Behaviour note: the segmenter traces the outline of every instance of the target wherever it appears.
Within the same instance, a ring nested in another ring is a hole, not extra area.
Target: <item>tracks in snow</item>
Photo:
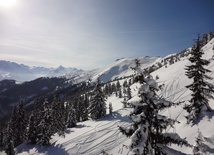
[[[106,151],[114,148],[125,141],[127,139],[126,136],[122,135],[119,130],[117,126],[126,126],[130,123],[123,122],[116,120],[118,121],[110,121],[106,123],[106,121],[103,121],[97,124],[92,130],[88,131],[77,137],[63,143],[62,146],[63,148],[67,148],[66,151],[67,152],[71,155],[82,155],[80,154],[95,155],[100,154],[102,150]]]

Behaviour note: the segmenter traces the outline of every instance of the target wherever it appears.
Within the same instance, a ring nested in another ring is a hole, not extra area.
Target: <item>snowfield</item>
[[[108,154],[119,155],[132,155],[128,148],[130,141],[130,139],[120,133],[118,126],[128,126],[131,122],[128,116],[132,109],[133,108],[123,108],[121,101],[124,101],[112,95],[107,100],[107,106],[111,102],[113,106],[113,113],[108,115],[102,119],[96,120],[97,121],[89,120],[84,122],[78,123],[76,127],[67,129],[64,137],[59,137],[58,135],[54,135],[52,141],[52,146],[48,147],[44,147],[36,145],[29,145],[23,144],[17,147],[16,149],[19,155],[39,155],[37,154],[46,155],[99,155],[104,149]],[[185,86],[191,83],[191,80],[186,77],[184,67],[190,64],[187,58],[181,58],[181,60],[171,65],[165,66],[151,73],[153,77],[159,76],[158,84],[164,84],[163,90],[159,92],[159,95],[170,101],[176,102],[185,101],[179,106],[173,107],[165,111],[162,111],[163,114],[179,121],[173,128],[168,128],[166,132],[178,133],[181,138],[186,138],[191,145],[196,145],[195,141],[198,134],[199,129],[203,135],[209,139],[209,143],[206,143],[207,150],[209,150],[209,155],[214,154],[214,112],[206,113],[203,114],[197,124],[186,124],[186,120],[185,116],[187,113],[183,109],[184,104],[188,104],[188,100],[190,99],[190,91]],[[203,47],[204,53],[204,59],[211,60],[208,68],[212,71],[209,76],[213,77],[214,69],[213,51],[214,39],[212,39],[207,45]],[[131,86],[132,94],[133,98],[128,102],[136,102],[140,99],[137,94],[141,84],[137,83]],[[180,154],[192,154],[193,148],[179,147],[172,145],[171,147],[181,152]],[[128,69],[122,72],[118,72],[122,65],[118,65],[118,68],[114,68],[118,74],[118,77],[126,75],[134,74],[132,70]],[[104,69],[102,73],[107,73],[107,69],[110,73],[111,66]],[[214,110],[214,100],[210,100],[209,104]],[[150,65],[159,60],[156,59],[147,63]],[[122,59],[115,63],[121,64],[120,62],[126,60]],[[209,81],[214,84],[214,80]],[[116,73],[113,70],[112,73]],[[111,77],[115,77],[112,74]],[[175,154],[171,152],[170,154]]]

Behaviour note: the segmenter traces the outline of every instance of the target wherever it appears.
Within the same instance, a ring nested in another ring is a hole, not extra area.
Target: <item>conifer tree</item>
[[[52,105],[52,112],[53,126],[52,131],[53,129],[53,133],[57,133],[56,132],[60,135],[62,135],[64,133],[66,124],[65,123],[65,108],[64,103],[59,100],[59,99],[55,97]]]
[[[194,155],[201,155],[205,154],[205,148],[203,146],[204,141],[205,143],[205,138],[199,130],[198,132],[198,136],[196,138],[196,144],[193,149],[193,151]]]
[[[31,144],[35,144],[37,141],[37,130],[36,121],[36,117],[33,113],[30,115],[29,122],[28,137],[28,139]]]
[[[40,117],[39,110],[39,102],[37,98],[34,102],[34,109],[30,116],[29,120],[28,133],[27,138],[29,142],[29,143],[33,144],[37,143],[37,140],[39,132],[38,128],[41,116]]]
[[[99,79],[98,78],[97,83],[93,91],[93,94],[90,101],[89,109],[90,117],[93,119],[98,119],[104,117],[106,114],[106,108],[105,97],[101,89],[101,84]]]
[[[15,155],[14,144],[14,134],[13,134],[11,129],[9,126],[8,131],[9,129],[8,133],[5,146],[5,151],[7,155]]]
[[[174,133],[164,133],[163,131],[167,129],[170,125],[172,127],[176,120],[167,117],[158,113],[163,109],[171,107],[174,103],[168,101],[163,98],[160,98],[157,94],[158,86],[155,80],[150,76],[146,78],[142,77],[136,79],[141,79],[140,84],[141,82],[141,87],[139,90],[139,96],[141,97],[141,101],[138,103],[133,103],[135,107],[133,113],[130,115],[133,123],[129,128],[119,127],[120,131],[128,137],[131,137],[131,143],[130,148],[135,155],[164,155],[168,153],[163,149],[172,144],[183,145],[189,146],[186,140],[181,138],[178,134]],[[143,76],[141,73],[137,76]]]
[[[13,136],[14,144],[12,144],[16,146],[24,142],[25,139],[26,141],[27,135],[27,127],[28,123],[26,118],[26,114],[24,113],[26,113],[24,109],[24,104],[22,100],[21,100],[18,105],[14,107],[13,112],[11,118],[9,122],[9,128],[12,130],[14,137]]]
[[[193,148],[193,155],[209,155],[213,154],[213,148],[212,150],[210,146],[213,146],[213,137],[206,137],[202,134],[200,130],[198,130],[198,134],[196,138],[196,143],[194,147]]]
[[[112,93],[115,92],[116,94],[117,90],[115,83],[112,83],[111,87],[112,89]]]
[[[127,87],[128,85],[128,83],[126,79],[123,84],[123,87]]]
[[[117,80],[116,85],[116,90],[119,91],[121,87],[119,80]]]
[[[134,73],[138,72],[138,71],[140,68],[141,63],[140,65],[140,59],[136,58],[134,61],[135,61],[135,66],[130,68],[136,72]]]
[[[127,98],[129,99],[133,98],[132,97],[130,86],[128,86],[127,89]]]
[[[109,85],[107,84],[105,84],[103,92],[104,92],[107,97],[110,93],[109,92]]]
[[[3,150],[5,150],[6,154],[9,155],[13,155],[15,154],[14,147],[14,141],[15,135],[10,125],[11,125],[11,124],[10,120],[9,123],[6,124],[6,128],[4,134],[4,138],[3,143],[4,145]]]
[[[125,87],[123,87],[123,93],[125,98],[125,94],[127,94],[127,91]]]
[[[75,109],[74,110],[73,106],[67,106],[68,111],[68,115],[66,123],[68,128],[70,128],[75,127],[77,122],[76,118]]]
[[[73,103],[73,107],[75,110],[76,117],[76,121],[79,122],[81,121],[81,115],[82,111],[81,107],[82,105],[82,101],[80,97],[78,96],[76,96]]]
[[[45,100],[43,104],[39,114],[40,116],[40,120],[38,126],[39,133],[38,134],[38,143],[44,145],[48,145],[50,144],[50,140],[53,133],[52,126],[53,128],[53,122],[52,111],[47,98],[45,98]]]
[[[187,77],[193,80],[192,84],[185,86],[192,91],[191,97],[190,104],[185,106],[184,109],[189,113],[187,117],[187,123],[189,123],[195,121],[199,116],[202,111],[211,111],[211,107],[209,105],[209,99],[214,99],[212,95],[213,92],[214,94],[214,85],[210,83],[209,83],[205,80],[211,80],[212,78],[207,75],[206,74],[206,73],[210,73],[211,71],[203,67],[209,65],[210,62],[208,60],[202,59],[202,55],[204,54],[202,48],[201,50],[202,46],[200,39],[200,35],[196,40],[196,44],[193,46],[189,60],[192,64],[188,66],[186,66],[186,73]]]
[[[122,98],[123,97],[121,89],[119,89],[119,98]]]
[[[110,101],[109,106],[109,114],[112,114],[113,109],[112,104]]]
[[[133,83],[132,79],[129,79],[128,85],[131,86]]]
[[[83,100],[82,113],[82,121],[84,121],[88,120],[88,109],[89,103],[89,99],[87,94],[85,94]]]

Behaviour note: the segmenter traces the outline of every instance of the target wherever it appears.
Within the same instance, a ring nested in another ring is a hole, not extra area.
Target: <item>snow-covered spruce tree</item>
[[[112,104],[110,101],[109,106],[109,114],[112,114],[113,109]]]
[[[211,107],[209,105],[209,99],[214,99],[212,95],[213,92],[214,94],[214,85],[210,83],[209,83],[205,80],[211,80],[212,78],[205,74],[210,72],[212,72],[211,71],[203,67],[206,66],[210,63],[208,60],[202,59],[202,55],[204,54],[201,48],[203,48],[202,47],[200,39],[200,35],[196,40],[196,44],[193,46],[189,60],[192,64],[188,66],[186,66],[186,74],[188,78],[193,79],[193,80],[192,84],[186,86],[186,88],[190,89],[192,92],[191,97],[190,104],[185,106],[184,109],[189,113],[186,117],[187,119],[187,123],[194,122],[199,116],[202,111],[211,111]]]
[[[58,98],[54,97],[54,100],[52,106],[52,112],[53,126],[52,128],[53,134],[57,132],[60,136],[61,135],[64,133],[66,127],[65,118],[65,108],[64,103],[59,100]]]
[[[213,148],[212,150],[213,144],[213,136],[209,137],[207,137],[203,136],[203,135],[200,130],[198,130],[198,134],[196,138],[196,144],[193,149],[193,155],[209,155],[213,154]]]
[[[130,99],[132,98],[131,89],[129,85],[127,88],[127,98]]]
[[[73,103],[73,106],[74,110],[75,108],[75,113],[77,122],[81,122],[81,117],[82,111],[81,106],[82,108],[82,101],[78,95],[77,95],[73,101],[72,105]]]
[[[106,114],[106,109],[105,96],[103,92],[102,92],[100,80],[98,79],[95,87],[92,94],[89,107],[89,113],[91,118],[94,119],[98,119],[104,117]]]
[[[24,109],[24,104],[22,100],[21,100],[18,105],[14,107],[13,112],[11,118],[9,122],[9,128],[12,130],[14,137],[13,136],[14,144],[12,144],[16,146],[24,142],[25,139],[26,141],[27,135],[27,128],[28,122],[26,118],[26,114],[24,113],[26,113]]]
[[[44,145],[48,145],[50,144],[50,140],[53,133],[52,126],[53,128],[53,123],[52,110],[50,106],[47,98],[45,98],[45,100],[39,113],[40,117],[40,120],[38,126],[39,133],[38,134],[38,143]]]
[[[119,93],[118,97],[121,98],[123,97],[121,89],[119,89]]]
[[[140,63],[140,59],[137,58],[133,61],[135,61],[135,66],[133,67],[130,68],[136,72],[134,73],[137,73],[141,65]]]
[[[39,135],[39,129],[38,127],[41,120],[41,116],[39,114],[39,102],[37,98],[34,102],[34,109],[29,118],[29,119],[28,131],[27,138],[30,144],[34,144],[37,143],[38,133]]]
[[[27,138],[29,142],[29,143],[34,144],[37,142],[37,128],[36,121],[36,117],[34,113],[33,112],[30,116],[29,121],[28,136]]]
[[[15,153],[14,146],[15,148],[14,143],[14,137],[15,137],[13,132],[11,128],[10,129],[9,124],[8,126],[6,136],[5,145],[4,149],[7,155],[15,155]]]
[[[171,149],[168,146],[172,144],[176,144],[181,146],[184,145],[189,146],[188,142],[184,139],[180,138],[179,134],[173,133],[168,133],[162,132],[169,127],[173,127],[173,124],[177,122],[176,120],[167,117],[158,113],[164,109],[170,107],[173,105],[178,105],[159,97],[156,93],[158,90],[158,86],[155,80],[150,76],[146,78],[142,77],[137,78],[144,80],[140,81],[141,87],[139,90],[139,96],[141,97],[141,101],[138,103],[134,103],[133,107],[135,107],[133,112],[130,116],[133,122],[133,123],[129,128],[119,127],[120,131],[128,137],[131,137],[131,143],[130,148],[134,155],[163,155],[167,154],[164,148]],[[139,75],[142,76],[144,75]]]
[[[4,152],[8,155],[13,155],[15,154],[14,147],[15,147],[14,142],[15,135],[10,125],[11,125],[11,119],[9,122],[5,124],[3,131],[2,143],[3,145],[1,148],[1,150],[6,151]]]
[[[203,146],[203,142],[205,142],[205,138],[199,130],[198,131],[198,136],[196,138],[196,144],[193,149],[193,154],[196,155],[204,155],[206,151],[206,150]]]
[[[88,94],[86,94],[85,93],[84,98],[83,104],[82,109],[83,107],[82,112],[82,121],[84,121],[88,120],[88,113],[89,99]]]
[[[77,122],[76,118],[75,109],[74,110],[73,106],[67,106],[69,107],[68,110],[68,115],[66,123],[68,128],[70,128],[75,127]]]
[[[119,80],[117,80],[116,85],[116,91],[120,92],[119,91],[121,90],[121,86]]]

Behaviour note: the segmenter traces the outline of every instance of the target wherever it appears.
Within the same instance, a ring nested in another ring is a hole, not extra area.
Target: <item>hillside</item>
[[[104,83],[112,80],[121,78],[135,74],[134,73],[134,72],[131,68],[133,64],[133,62],[135,58],[120,58],[122,59],[118,59],[114,62],[110,64],[105,67],[96,69],[90,71],[86,71],[81,73],[76,76],[67,75],[66,77],[72,81],[74,83],[78,83],[84,81],[91,80],[89,81],[95,82],[97,79],[98,77]],[[164,58],[156,57],[142,57],[138,59],[140,59],[140,62],[142,66],[142,68],[146,68],[150,66],[154,65],[162,60]]]
[[[65,137],[59,137],[58,135],[54,135],[52,141],[53,146],[49,147],[33,146],[27,146],[25,143],[16,148],[20,155],[37,154],[51,154],[55,155],[59,154],[66,155],[77,155],[84,154],[91,155],[102,154],[101,151],[104,150],[110,154],[119,155],[130,154],[128,147],[130,140],[119,132],[118,126],[128,126],[130,122],[128,116],[132,108],[122,108],[122,99],[117,98],[114,94],[107,98],[107,103],[112,103],[114,112],[99,120],[95,121],[90,120],[88,121],[78,123],[76,127],[67,129],[65,133]],[[209,141],[209,143],[205,143],[207,150],[207,154],[214,154],[214,136],[213,131],[214,127],[213,120],[214,112],[204,113],[196,124],[186,124],[186,120],[185,115],[187,114],[183,109],[184,104],[187,103],[190,98],[190,91],[184,87],[192,81],[185,76],[185,66],[190,64],[188,57],[184,57],[175,63],[167,66],[167,67],[164,66],[152,73],[153,77],[159,76],[158,83],[165,85],[159,95],[164,97],[169,100],[174,102],[185,101],[185,103],[179,106],[173,107],[166,111],[162,111],[162,114],[166,115],[179,121],[180,123],[175,125],[175,128],[168,128],[167,131],[176,132],[182,137],[187,139],[190,144],[195,145],[195,141],[199,129]],[[213,50],[214,38],[208,44],[203,47],[205,53],[203,57],[211,62],[208,67],[211,71],[210,76],[212,77],[214,70]],[[128,102],[135,102],[139,100],[137,93],[140,83],[136,83],[131,86],[133,98]],[[183,148],[172,145],[172,147],[182,152],[178,154],[192,154],[192,148],[181,147]],[[214,110],[214,100],[210,100],[210,105]],[[127,70],[126,74],[132,74],[131,69],[129,73]],[[121,85],[124,80],[120,80]],[[210,83],[214,83],[213,79]]]

